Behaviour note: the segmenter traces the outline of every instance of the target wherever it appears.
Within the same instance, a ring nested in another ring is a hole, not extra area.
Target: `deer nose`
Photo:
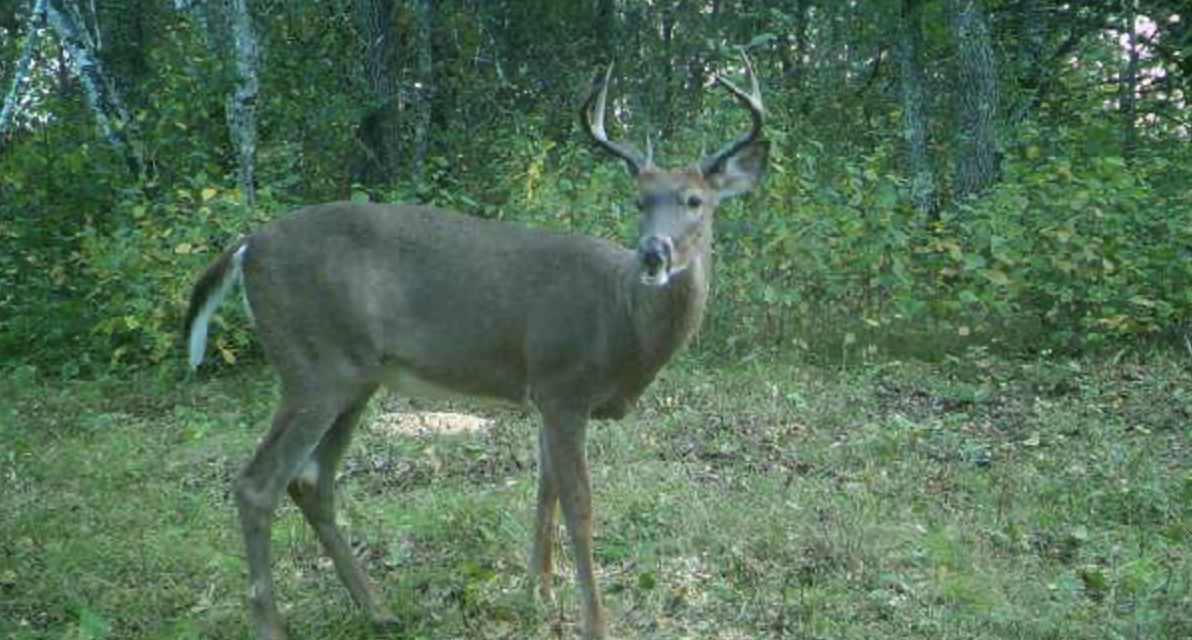
[[[639,246],[639,253],[644,265],[650,273],[657,273],[668,266],[673,252],[673,243],[669,237],[650,236],[642,240]]]

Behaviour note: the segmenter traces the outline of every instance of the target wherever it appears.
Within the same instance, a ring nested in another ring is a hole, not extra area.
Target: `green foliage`
[[[220,191],[201,175],[186,189],[179,189],[169,198],[122,202],[110,213],[122,223],[104,231],[88,225],[80,231],[79,277],[90,283],[84,299],[89,306],[103,311],[91,328],[93,336],[88,345],[98,354],[109,354],[109,365],[118,366],[130,362],[159,364],[177,358],[182,314],[197,275],[237,237],[269,219],[265,212],[273,209],[268,190],[259,195],[259,208],[252,215],[244,208],[236,191]],[[247,323],[241,316],[237,322],[225,323],[213,338],[214,349],[229,363],[250,340]],[[224,314],[240,316],[230,305]]]
[[[1045,348],[1077,350],[1177,332],[1192,309],[1192,261],[1192,195],[1178,188],[1188,169],[1162,155],[1127,163],[1115,156],[1081,154],[1078,131],[1036,133],[1005,161],[1002,183],[984,197],[943,210],[937,220],[923,218],[910,207],[906,184],[894,170],[894,150],[886,145],[854,162],[828,156],[814,139],[796,139],[776,129],[771,171],[758,195],[722,207],[717,223],[717,273],[713,303],[701,346],[716,351],[761,348],[794,349],[833,358],[868,349],[940,355],[974,341],[1020,350]],[[0,256],[5,304],[18,311],[4,316],[0,349],[46,364],[78,367],[167,362],[177,357],[179,318],[195,276],[229,241],[288,208],[265,186],[257,212],[246,211],[226,181],[211,179],[201,170],[168,191],[124,190],[116,201],[106,203],[101,190],[76,192],[79,209],[47,206],[64,175],[51,172],[43,189],[25,191],[11,206],[45,210],[41,219],[0,218],[0,233],[25,250]],[[506,140],[487,170],[502,181],[456,172],[441,156],[432,157],[429,183],[421,188],[400,186],[372,197],[382,200],[426,200],[481,216],[629,242],[635,227],[630,181],[620,166],[575,144],[560,145],[535,137]],[[245,322],[234,321],[213,332],[214,350],[230,361],[250,343]],[[33,180],[21,164],[38,160],[26,153],[7,158],[17,180]],[[71,152],[87,163],[104,150],[88,145]]]
[[[1119,39],[1107,30],[1067,34],[1055,18],[1033,59],[1017,45],[1026,4],[990,6],[1006,88],[997,186],[970,201],[955,201],[948,142],[958,121],[947,92],[927,97],[925,127],[939,190],[939,210],[921,213],[910,205],[898,93],[896,64],[878,64],[897,7],[804,2],[711,13],[692,5],[593,2],[533,8],[510,2],[436,4],[431,142],[425,176],[369,184],[366,120],[378,106],[359,70],[363,53],[354,6],[299,2],[254,4],[262,50],[257,177],[262,205],[252,212],[239,205],[234,187],[236,168],[225,119],[228,62],[210,46],[193,14],[149,10],[135,23],[144,27],[144,66],[131,78],[130,108],[150,175],[142,182],[105,143],[76,88],[41,64],[35,101],[4,141],[0,167],[0,358],[59,369],[66,373],[179,361],[177,327],[189,286],[227,241],[296,205],[357,197],[388,202],[430,202],[479,216],[631,243],[635,225],[630,182],[619,163],[593,151],[576,127],[575,102],[591,70],[617,58],[609,124],[613,136],[638,142],[652,133],[661,165],[681,166],[739,132],[747,117],[707,81],[717,71],[736,76],[737,45],[746,45],[763,82],[773,146],[770,174],[758,192],[719,211],[713,299],[698,348],[715,353],[796,352],[842,364],[876,353],[941,357],[975,343],[1015,352],[1112,348],[1181,335],[1192,308],[1192,193],[1192,156],[1179,118],[1164,117],[1160,90],[1140,93],[1136,154],[1122,157],[1122,118],[1104,84],[1122,58]],[[953,55],[943,2],[922,4],[924,78],[928,85],[947,84],[947,67],[927,63]],[[230,361],[252,344],[233,304],[226,306],[212,335],[214,351]],[[414,16],[399,5],[391,17],[398,45],[393,63],[407,74],[417,63]],[[404,152],[414,143],[411,88],[403,83],[394,99]],[[1011,72],[1019,62],[1041,61],[1070,38],[1080,63]],[[1146,65],[1163,67],[1173,88],[1187,82],[1182,68],[1154,57]],[[1180,22],[1159,20],[1157,39],[1176,47]],[[1142,3],[1146,12],[1175,11],[1162,3]],[[1114,19],[1112,8],[1099,7],[1091,15]],[[20,39],[9,39],[5,51],[14,56]]]
[[[719,305],[723,326],[734,327],[727,344],[794,344],[821,353],[826,346],[856,343],[895,348],[900,341],[917,335],[936,342],[936,354],[972,341],[1011,344],[1015,350],[1044,348],[1085,349],[1146,337],[1172,337],[1192,310],[1192,195],[1175,185],[1189,178],[1187,168],[1165,157],[1141,158],[1129,166],[1120,156],[1083,154],[1073,140],[1080,134],[1059,132],[1048,142],[1069,147],[1041,158],[1037,139],[1024,143],[1022,155],[1006,160],[1002,182],[986,196],[945,209],[936,220],[926,219],[911,209],[907,185],[891,168],[893,151],[882,148],[856,163],[845,161],[835,176],[818,165],[816,143],[804,143],[796,162],[784,165],[781,154],[761,197],[743,207],[728,207],[720,216]]]

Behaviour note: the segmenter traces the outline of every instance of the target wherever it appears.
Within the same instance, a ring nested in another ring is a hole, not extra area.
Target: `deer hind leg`
[[[258,640],[285,640],[285,628],[275,600],[271,564],[271,544],[270,535],[273,517],[284,488],[297,475],[346,403],[341,403],[332,398],[303,401],[285,393],[274,417],[270,431],[238,479],[235,492],[246,549],[250,582],[249,605]]]
[[[330,431],[326,434],[297,477],[289,483],[288,492],[314,530],[323,548],[333,562],[337,574],[358,606],[362,608],[375,628],[380,631],[392,629],[398,621],[377,595],[375,588],[353,555],[351,547],[336,524],[335,511],[335,473],[371,394],[371,390],[337,417]]]
[[[558,485],[552,473],[545,435],[545,428],[539,428],[539,466],[537,502],[533,546],[531,550],[528,571],[532,584],[536,584],[540,598],[548,607],[555,604],[553,588],[553,551],[555,540],[558,503]]]

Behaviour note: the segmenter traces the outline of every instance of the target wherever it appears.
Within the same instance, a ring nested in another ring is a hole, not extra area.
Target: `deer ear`
[[[721,201],[749,192],[765,174],[768,162],[769,141],[760,139],[706,172],[705,177],[718,192]]]

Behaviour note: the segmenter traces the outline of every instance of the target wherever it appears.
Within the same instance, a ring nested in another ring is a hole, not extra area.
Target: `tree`
[[[932,166],[928,153],[928,132],[923,93],[923,75],[920,61],[921,39],[921,24],[920,20],[921,0],[903,0],[901,10],[901,24],[898,30],[896,54],[898,59],[900,98],[902,117],[902,137],[905,148],[906,170],[910,184],[912,204],[919,213],[928,214],[934,212],[937,202],[936,189]]]
[[[246,0],[231,0],[231,33],[235,51],[236,87],[228,102],[227,115],[233,141],[237,151],[240,189],[248,206],[255,206],[255,159],[257,135],[256,120],[256,105],[259,89],[258,73],[259,59],[258,46]]]
[[[954,138],[955,167],[954,188],[958,196],[965,197],[980,193],[994,183],[999,175],[995,132],[1000,98],[997,76],[997,64],[985,13],[979,0],[946,0],[949,26],[956,48],[957,57],[954,82],[957,129]]]
[[[29,82],[33,59],[46,18],[47,0],[36,0],[29,16],[25,33],[25,39],[13,75],[11,87],[0,110],[0,155],[3,151],[5,136],[18,106],[24,95],[24,85]]]
[[[431,136],[432,110],[435,83],[434,74],[432,43],[432,37],[434,25],[431,0],[414,0],[416,16],[417,80],[415,84],[415,108],[417,116],[416,122],[414,152],[414,175],[417,183],[422,184],[426,178],[426,164]]]
[[[145,166],[139,140],[135,146],[130,141],[128,132],[136,129],[119,93],[96,53],[96,46],[87,31],[81,28],[76,17],[81,13],[73,0],[49,0],[46,4],[47,20],[62,46],[69,54],[69,62],[74,73],[83,86],[84,94],[91,111],[112,147],[123,156],[129,169],[136,175],[145,176]]]
[[[198,9],[196,14],[208,49],[216,59],[233,58],[232,67],[223,66],[224,76],[219,86],[231,86],[225,102],[225,116],[228,130],[235,152],[239,188],[246,204],[251,207],[256,205],[256,192],[257,102],[260,89],[259,73],[260,53],[248,0],[175,0],[175,8],[179,11]]]
[[[401,136],[398,119],[401,105],[399,93],[398,66],[393,18],[394,10],[393,0],[359,0],[356,9],[357,27],[364,47],[362,63],[363,73],[368,93],[368,103],[359,127],[359,135],[366,154],[363,169],[358,177],[366,184],[383,184],[392,179],[397,173],[400,154]]]
[[[1126,10],[1123,18],[1123,30],[1126,36],[1126,64],[1123,70],[1120,85],[1120,107],[1122,119],[1122,154],[1128,163],[1134,158],[1137,144],[1136,125],[1137,107],[1138,76],[1140,57],[1137,33],[1138,26],[1135,0],[1126,0]]]

